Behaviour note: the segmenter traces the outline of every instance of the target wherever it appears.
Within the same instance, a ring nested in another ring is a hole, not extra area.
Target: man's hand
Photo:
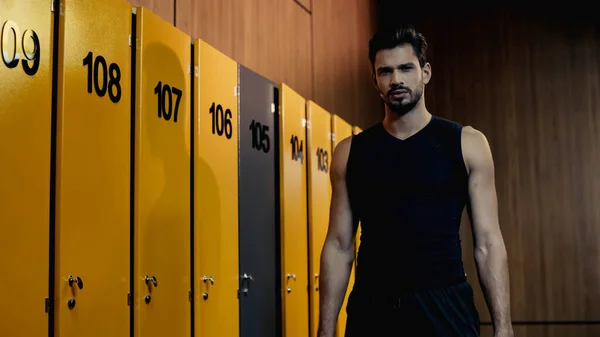
[[[492,318],[496,337],[513,337],[510,310],[509,275],[506,249],[500,229],[498,215],[497,198],[495,186],[494,167],[491,151],[486,138],[482,133],[470,127],[465,127],[463,131],[462,142],[464,156],[469,175],[468,189],[469,193],[469,202],[468,207],[472,227],[474,243],[474,253],[480,281],[485,299]]]

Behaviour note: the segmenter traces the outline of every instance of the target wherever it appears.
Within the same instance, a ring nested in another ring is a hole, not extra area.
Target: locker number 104
[[[303,163],[304,156],[303,151],[303,140],[299,140],[297,136],[293,135],[292,136],[290,142],[292,146],[292,160],[296,161],[300,160],[301,163]]]
[[[30,29],[25,30],[21,36],[19,26],[15,22],[8,20],[3,23],[0,32],[0,52],[5,66],[10,69],[14,69],[19,65],[19,61],[22,61],[22,66],[23,70],[27,75],[32,76],[36,74],[39,68],[40,62],[40,43],[39,38],[36,32]],[[33,61],[33,65],[29,65],[29,61]],[[2,22],[1,17],[0,22]]]

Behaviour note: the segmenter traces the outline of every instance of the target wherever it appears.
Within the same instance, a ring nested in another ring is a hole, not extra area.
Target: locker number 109
[[[14,69],[19,65],[19,61],[22,61],[22,66],[23,70],[27,75],[32,76],[36,74],[39,68],[40,62],[40,42],[36,32],[28,28],[21,36],[19,27],[15,22],[8,20],[3,23],[0,33],[0,52],[5,66],[10,69]],[[33,61],[33,65],[29,65],[29,61]],[[20,59],[24,56],[24,59]]]

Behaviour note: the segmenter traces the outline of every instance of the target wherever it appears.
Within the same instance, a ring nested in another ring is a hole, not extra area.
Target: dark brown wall
[[[558,9],[547,6],[507,6],[486,10],[459,2],[455,8],[430,6],[428,10],[406,10],[410,21],[425,34],[430,46],[429,59],[432,63],[433,77],[426,90],[427,105],[432,113],[475,127],[487,135],[495,158],[500,220],[508,251],[512,297],[513,321],[585,321],[574,326],[538,325],[527,324],[516,329],[516,336],[540,337],[545,336],[599,336],[598,327],[582,325],[600,320],[600,179],[600,30],[585,10],[572,2]],[[465,262],[470,281],[476,290],[476,299],[483,322],[491,321],[476,276],[469,224],[465,219],[462,233]]]
[[[366,0],[146,0],[129,0],[132,4],[145,6],[194,38],[201,38],[237,62],[276,82],[285,82],[305,98],[313,100],[330,112],[337,114],[350,123],[364,128],[376,122],[381,116],[381,109],[375,92],[370,85],[369,64],[367,54],[368,40],[374,31],[375,21],[375,2]]]

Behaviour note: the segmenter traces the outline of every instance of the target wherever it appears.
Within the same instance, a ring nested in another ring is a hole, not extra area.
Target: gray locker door
[[[239,236],[240,289],[239,293],[240,305],[240,337],[276,337],[279,317],[278,282],[278,263],[277,254],[278,250],[277,227],[277,194],[276,155],[275,122],[278,111],[277,85],[240,65],[239,146]]]

